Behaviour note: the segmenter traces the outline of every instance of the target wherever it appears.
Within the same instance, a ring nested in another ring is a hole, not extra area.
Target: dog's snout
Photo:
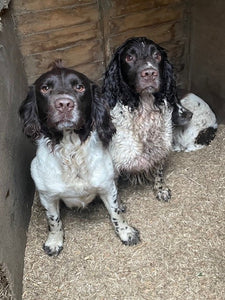
[[[157,76],[158,78],[158,71],[156,69],[152,68],[146,68],[148,69],[144,69],[141,73],[141,77],[145,78],[146,79],[150,78],[154,80]]]
[[[60,112],[66,112],[71,111],[74,107],[74,102],[70,99],[60,98],[62,99],[57,99],[55,102],[55,108]]]

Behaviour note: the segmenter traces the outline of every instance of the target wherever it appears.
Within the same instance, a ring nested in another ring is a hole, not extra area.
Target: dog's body
[[[177,102],[176,85],[171,64],[168,62],[166,53],[163,49],[152,41],[145,38],[131,38],[125,42],[122,46],[117,49],[106,71],[104,80],[103,89],[104,98],[106,99],[111,107],[111,112],[117,132],[114,136],[111,143],[110,148],[115,166],[118,174],[126,174],[130,177],[135,176],[139,182],[144,177],[150,178],[153,174],[154,180],[154,188],[158,199],[168,201],[170,198],[170,190],[164,185],[162,171],[163,165],[172,147],[172,115],[173,111],[172,106]]]
[[[217,123],[215,115],[209,106],[205,101],[194,94],[190,93],[181,99],[181,103],[183,107],[184,107],[193,113],[192,118],[187,124],[181,124],[174,127],[173,138],[173,151],[183,151],[188,152],[197,150],[202,148],[210,143],[214,138],[216,133],[217,127]]]
[[[115,131],[106,103],[99,97],[98,88],[84,75],[69,69],[63,68],[60,63],[56,63],[52,70],[42,75],[34,84],[20,109],[20,114],[23,121],[25,134],[37,143],[37,153],[31,164],[31,173],[40,197],[41,203],[45,207],[49,228],[49,236],[43,248],[48,255],[58,255],[63,247],[63,231],[60,217],[59,200],[63,200],[68,207],[84,207],[98,195],[103,201],[109,213],[116,232],[124,244],[131,245],[136,244],[139,240],[139,234],[137,230],[127,225],[120,212],[117,195],[117,190],[114,180],[114,167],[107,147]]]

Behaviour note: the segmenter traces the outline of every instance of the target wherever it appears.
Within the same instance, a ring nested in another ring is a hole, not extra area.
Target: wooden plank
[[[85,74],[87,77],[96,83],[99,84],[101,83],[101,79],[102,75],[104,72],[104,67],[103,62],[98,62],[85,64],[77,66],[71,66],[65,63],[65,60],[64,62],[64,66]],[[28,76],[28,83],[29,85],[35,82],[36,79],[44,73],[40,72],[37,74]],[[47,66],[43,72],[44,72],[48,71]]]
[[[87,42],[91,39],[95,39],[99,38],[98,24],[94,23],[86,23],[81,25],[69,27],[48,32],[29,35],[23,36],[20,39],[20,43],[23,55],[28,55],[48,51],[52,51],[72,46],[83,41]]]
[[[117,16],[126,15],[140,11],[146,9],[151,9],[155,7],[155,5],[154,1],[138,0],[140,1],[134,0],[127,0],[123,1],[119,0],[110,1],[112,2],[109,15],[112,16]]]
[[[73,66],[72,68],[82,73],[83,73],[93,81],[100,85],[103,74],[105,71],[104,65],[102,61],[100,62],[85,64],[77,66]]]
[[[169,59],[173,64],[177,63],[183,57],[185,48],[185,43],[183,42],[177,42],[173,41],[175,42],[166,43],[162,43],[161,46],[167,51]]]
[[[19,28],[19,35],[28,34],[53,30],[76,25],[93,22],[94,23],[98,22],[98,11],[96,5],[92,5],[70,8],[64,8],[60,9],[50,10],[41,11],[36,13],[32,12],[25,14],[16,16],[17,24]]]
[[[146,37],[152,40],[156,43],[158,44],[171,41],[174,40],[180,40],[184,38],[183,35],[183,24],[179,22],[178,23],[172,22],[168,22],[170,23],[159,24],[161,25],[152,26],[141,28],[130,30],[114,36],[114,35],[109,38],[109,42],[111,51],[113,50],[120,45],[127,39],[131,37],[137,37],[141,36]]]
[[[181,4],[182,3],[183,5],[186,0],[155,0],[155,7],[159,7],[171,5],[177,4]]]
[[[112,16],[116,16],[127,15],[132,13],[136,13],[142,11],[144,11],[155,8],[169,5],[178,4],[182,2],[184,0],[157,0],[153,1],[145,0],[123,0],[125,1],[117,0],[113,0],[115,1],[111,1],[110,14],[108,15]],[[107,6],[105,6],[106,8],[107,10]],[[105,2],[104,0],[102,1]]]
[[[38,74],[45,72],[49,64],[55,59],[62,58],[66,66],[72,66],[90,63],[96,61],[103,61],[103,55],[100,42],[97,40],[91,40],[87,43],[83,43],[73,47],[55,51],[45,52],[39,54],[26,56],[24,59],[25,66],[27,75],[30,76]]]
[[[176,7],[164,7],[159,9],[155,9],[149,10],[144,13],[142,12],[137,13],[116,18],[111,18],[109,21],[109,30],[110,34],[114,34],[137,28],[155,25],[176,20],[181,20],[183,16],[184,12],[184,6],[178,6]]]
[[[46,9],[51,9],[60,8],[68,6],[78,6],[88,4],[98,3],[97,2],[96,0],[15,0],[17,1],[13,1],[13,5],[15,13],[18,14],[22,14],[28,12],[45,10]]]

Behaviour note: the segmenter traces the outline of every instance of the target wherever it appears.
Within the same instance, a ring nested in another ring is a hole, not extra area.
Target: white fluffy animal
[[[190,93],[181,99],[181,104],[187,109],[193,113],[191,120],[185,125],[177,126],[173,129],[173,150],[176,151],[186,151],[184,152],[194,151],[202,148],[210,143],[214,139],[218,125],[217,124],[216,116],[209,106],[204,100],[192,93]]]

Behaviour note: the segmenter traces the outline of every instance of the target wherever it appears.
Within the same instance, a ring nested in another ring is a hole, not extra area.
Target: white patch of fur
[[[194,94],[190,93],[180,100],[182,105],[193,113],[192,119],[188,125],[184,127],[180,126],[175,127],[173,133],[173,151],[184,151],[186,152],[193,151],[200,149],[205,146],[200,144],[195,143],[196,138],[199,134],[199,132],[210,127],[217,128],[217,123],[215,115],[209,106],[205,101]]]
[[[45,247],[49,247],[50,248],[52,252],[57,253],[62,250],[63,244],[63,234],[64,236],[62,229],[61,231],[51,232],[49,232],[48,238],[46,242],[45,243]]]
[[[110,146],[110,150],[115,167],[118,173],[124,172],[131,173],[138,173],[145,172],[147,173],[158,164],[163,162],[170,150],[172,145],[172,130],[171,111],[165,102],[160,109],[154,105],[154,97],[146,91],[143,91],[139,108],[132,111],[127,107],[118,102],[112,111],[113,122],[118,132],[114,135]]]
[[[150,68],[155,68],[152,64],[152,63],[148,61],[146,64],[147,67]]]
[[[49,147],[47,139],[43,138],[38,141],[38,148],[36,156],[32,162],[31,167],[31,173],[39,192],[47,194],[52,198],[61,199],[70,207],[75,206],[85,206],[103,189],[108,189],[114,177],[114,172],[111,158],[108,151],[104,149],[100,141],[96,132],[91,135],[82,145],[79,138],[76,134],[69,132],[65,132],[63,139],[53,150]]]

